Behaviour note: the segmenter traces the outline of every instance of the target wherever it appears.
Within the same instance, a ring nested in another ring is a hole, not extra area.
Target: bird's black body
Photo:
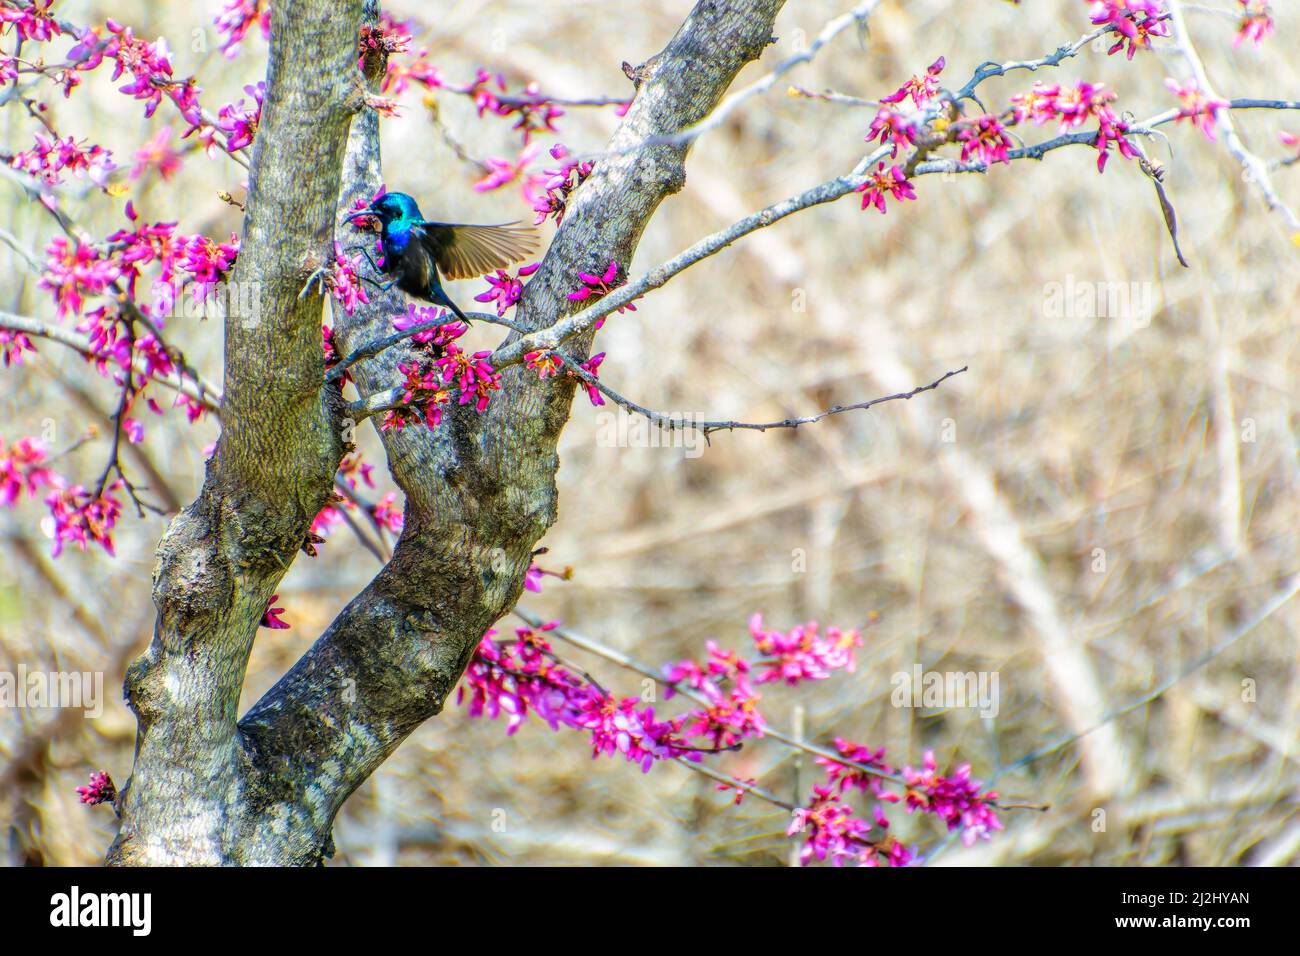
[[[385,288],[394,285],[412,297],[450,308],[460,319],[467,320],[465,315],[448,297],[441,284],[441,278],[455,279],[477,277],[525,258],[535,247],[535,235],[531,229],[514,223],[482,226],[436,222],[423,219],[415,199],[405,193],[386,193],[370,206],[346,217],[349,223],[361,218],[377,219],[381,227],[380,242],[383,255],[382,271],[391,278]]]

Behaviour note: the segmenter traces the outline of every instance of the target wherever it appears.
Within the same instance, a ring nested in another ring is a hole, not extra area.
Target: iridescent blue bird
[[[373,266],[391,279],[379,288],[387,289],[395,285],[410,296],[450,308],[459,319],[469,321],[461,309],[452,302],[442,287],[441,278],[452,280],[477,277],[522,260],[537,248],[537,237],[533,228],[515,223],[492,225],[456,224],[425,220],[412,196],[400,192],[388,192],[369,206],[347,216],[345,222],[353,223],[365,217],[379,222],[383,265],[381,269],[363,248]]]

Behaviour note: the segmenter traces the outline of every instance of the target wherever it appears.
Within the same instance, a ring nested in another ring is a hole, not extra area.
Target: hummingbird
[[[391,278],[386,284],[377,284],[380,289],[388,289],[395,285],[410,296],[449,308],[462,321],[470,321],[442,288],[440,276],[450,280],[478,277],[523,259],[536,249],[536,233],[532,228],[516,222],[492,225],[453,224],[424,219],[414,198],[402,192],[388,192],[369,206],[348,215],[343,221],[354,224],[358,219],[369,218],[379,221],[383,265],[381,269],[370,257],[368,250],[362,249],[373,268]]]

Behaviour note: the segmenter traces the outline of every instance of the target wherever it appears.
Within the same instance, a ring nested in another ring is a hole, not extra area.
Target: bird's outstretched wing
[[[516,223],[493,225],[469,225],[424,221],[415,226],[415,232],[445,277],[451,280],[478,277],[523,259],[537,249],[537,236],[534,228]]]

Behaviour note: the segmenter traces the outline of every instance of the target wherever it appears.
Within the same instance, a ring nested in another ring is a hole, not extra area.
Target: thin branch
[[[851,411],[868,409],[876,405],[895,400],[908,400],[923,392],[935,389],[946,380],[968,370],[968,366],[948,372],[930,384],[917,387],[911,390],[849,405],[837,405],[814,415],[763,423],[751,423],[724,420],[720,421],[699,420],[682,417],[673,417],[644,407],[626,398],[607,386],[585,369],[572,357],[561,351],[551,353],[561,361],[568,371],[583,382],[628,411],[646,418],[653,423],[670,431],[692,429],[700,432],[707,438],[714,431],[753,430],[764,432],[770,429],[793,428],[821,421],[831,416]]]
[[[502,95],[496,96],[497,102],[507,106],[554,105],[576,107],[592,107],[625,106],[630,102],[631,97],[602,96],[596,97],[572,98],[556,97],[540,93],[522,96]]]
[[[1300,592],[1300,574],[1294,574],[1243,623],[1201,655],[1191,661],[1188,665],[1131,702],[1108,713],[1094,725],[1082,731],[1065,736],[1001,768],[997,775],[1016,770],[1054,753],[1107,725],[1116,719],[1142,707],[1162,696],[1171,688],[1210,662],[1273,615]]]
[[[888,147],[880,147],[859,163],[852,173],[830,180],[741,219],[730,226],[699,241],[672,259],[656,267],[638,279],[616,289],[585,309],[564,318],[550,326],[508,343],[497,350],[488,361],[498,369],[521,362],[529,351],[553,351],[566,340],[591,328],[601,319],[649,291],[659,288],[685,269],[725,248],[744,236],[766,227],[799,211],[836,200],[857,188],[865,179],[863,172],[890,152]]]
[[[1052,54],[1033,60],[1000,62],[986,61],[978,66],[971,78],[953,98],[957,102],[967,99],[980,103],[974,93],[980,84],[993,77],[1000,77],[1014,71],[1025,70],[1033,72],[1043,68],[1055,67],[1065,60],[1076,56],[1079,51],[1101,37],[1116,30],[1113,25],[1108,25],[1083,35],[1073,43],[1058,47]]]
[[[697,763],[683,757],[675,757],[676,762],[690,770],[735,789],[745,792],[791,813],[798,809],[796,805],[777,796],[770,791],[728,774],[716,770],[701,763]]]
[[[842,93],[829,89],[821,91],[813,91],[801,86],[793,85],[787,89],[787,94],[792,97],[813,100],[851,107],[863,107],[877,109],[881,107],[880,101],[867,99]]]
[[[372,506],[363,499],[344,481],[336,480],[335,489],[370,518],[371,526],[376,532],[373,539],[365,533],[346,508],[338,509],[345,521],[364,547],[384,565],[391,558],[392,553],[379,528],[379,523],[374,517]]]

